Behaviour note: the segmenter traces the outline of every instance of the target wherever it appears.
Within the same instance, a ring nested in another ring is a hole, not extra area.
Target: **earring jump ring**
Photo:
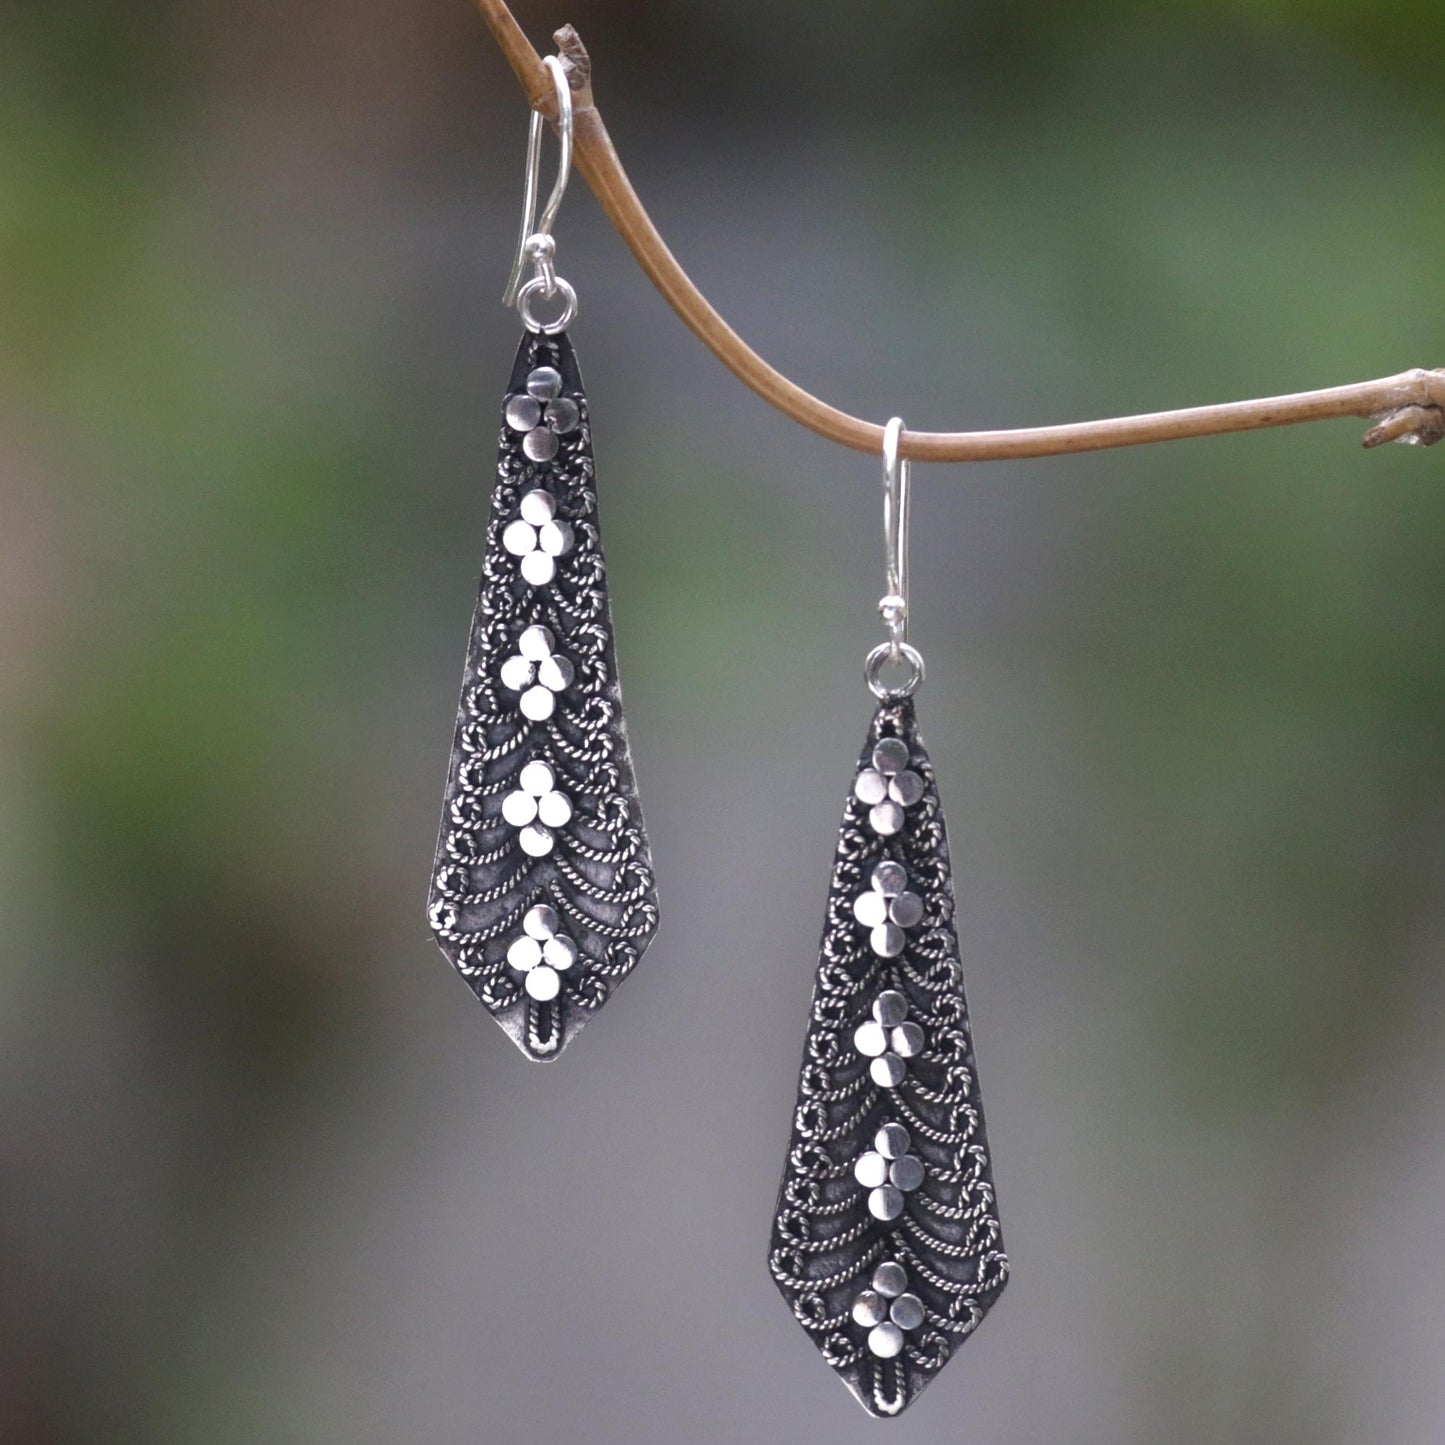
[[[546,335],[555,335],[567,329],[575,319],[578,311],[578,300],[575,290],[568,281],[560,277],[555,278],[554,284],[549,288],[544,277],[536,276],[524,284],[517,295],[517,306],[520,316],[529,331]],[[547,298],[560,293],[565,302],[563,312],[552,322],[542,322],[535,318],[531,309],[532,298],[539,295]]]
[[[880,701],[889,702],[901,701],[912,696],[923,683],[925,675],[924,660],[918,650],[906,642],[896,643],[890,642],[879,643],[868,654],[865,664],[865,679],[870,690]],[[891,687],[882,682],[881,674],[884,663],[894,662],[907,667],[907,676],[897,685]]]

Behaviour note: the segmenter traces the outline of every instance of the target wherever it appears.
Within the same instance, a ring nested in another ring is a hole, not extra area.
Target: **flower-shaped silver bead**
[[[525,455],[534,462],[550,461],[557,453],[559,436],[575,431],[580,421],[580,409],[575,401],[561,396],[562,378],[554,367],[536,367],[527,378],[525,392],[509,396],[504,407],[505,421],[512,430],[523,433],[522,446]]]
[[[862,770],[855,781],[854,795],[870,808],[869,821],[874,831],[882,837],[899,833],[905,821],[905,810],[918,802],[923,796],[924,784],[922,777],[908,767],[910,756],[908,745],[898,738],[886,738],[874,748],[871,767]]]
[[[556,559],[570,551],[574,544],[574,534],[568,522],[556,520],[556,500],[545,489],[532,489],[521,498],[518,518],[507,525],[501,536],[504,549],[519,558],[519,570],[524,580],[534,588],[552,582],[556,572]]]
[[[555,640],[550,630],[542,625],[532,625],[523,630],[518,639],[518,653],[505,661],[500,670],[500,678],[505,687],[520,694],[519,707],[524,716],[534,721],[544,721],[554,713],[557,695],[571,685],[575,677],[575,668],[569,659],[553,651]]]
[[[540,857],[551,852],[555,842],[553,830],[562,827],[571,819],[573,810],[570,798],[556,789],[556,779],[552,767],[543,761],[533,761],[524,766],[517,776],[518,788],[503,799],[502,816],[510,824],[519,829],[519,841],[523,851],[531,856]]]
[[[855,899],[853,911],[858,922],[870,930],[870,945],[875,953],[884,958],[896,957],[902,952],[906,941],[905,930],[917,924],[923,918],[924,906],[920,896],[907,890],[908,878],[902,864],[886,859],[875,865],[870,878],[870,889]]]
[[[925,1178],[925,1167],[919,1158],[909,1152],[910,1136],[902,1125],[891,1122],[882,1126],[875,1136],[873,1149],[860,1155],[854,1166],[854,1178],[869,1192],[867,1202],[870,1213],[879,1220],[887,1222],[897,1219],[903,1210],[905,1195],[919,1188]]]
[[[575,942],[561,930],[559,915],[550,905],[538,904],[529,909],[522,919],[523,934],[510,944],[506,957],[508,965],[524,975],[524,988],[531,998],[544,1002],[556,998],[561,986],[560,976],[575,964],[579,951]]]
[[[864,1290],[852,1301],[851,1314],[855,1322],[869,1329],[867,1345],[870,1352],[880,1358],[895,1358],[904,1348],[906,1332],[918,1329],[927,1315],[922,1300],[908,1289],[908,1277],[903,1265],[887,1260],[875,1269],[870,1288]]]
[[[872,1079],[880,1088],[891,1089],[903,1081],[907,1071],[906,1060],[921,1054],[926,1041],[922,1027],[908,1020],[908,1001],[900,991],[890,989],[880,993],[872,1005],[872,1018],[859,1025],[854,1034],[854,1046],[859,1053],[870,1059],[869,1070]]]

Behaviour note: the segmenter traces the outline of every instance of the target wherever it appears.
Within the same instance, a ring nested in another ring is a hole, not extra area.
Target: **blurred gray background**
[[[1427,1445],[1445,1436],[1445,999],[1445,457],[1394,447],[1363,455],[1351,422],[1075,459],[915,471],[914,636],[930,663],[919,711],[950,815],[964,954],[1013,1282],[980,1331],[904,1420],[868,1421],[793,1322],[765,1269],[836,825],[871,706],[860,676],[883,580],[877,466],[779,418],[718,367],[652,292],[579,181],[558,224],[561,270],[576,284],[630,731],[663,894],[663,932],[634,977],[556,1066],[528,1065],[455,977],[424,928],[424,899],[516,319],[498,305],[516,225],[527,112],[510,73],[464,0],[55,1],[0,11],[0,1232],[0,1437],[9,1445],[387,1445],[898,1440],[1006,1445]],[[573,20],[594,54],[597,97],[635,182],[682,262],[743,336],[800,383],[851,412],[933,428],[1035,424],[1328,385],[1441,362],[1442,140],[1436,7],[1404,0],[1091,1],[556,3],[517,7],[535,42]]]

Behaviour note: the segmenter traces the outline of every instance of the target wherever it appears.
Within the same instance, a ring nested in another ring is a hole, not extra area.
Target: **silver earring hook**
[[[910,527],[910,463],[900,456],[900,439],[904,426],[902,419],[895,416],[886,425],[883,444],[884,470],[884,520],[886,559],[886,596],[880,601],[879,609],[896,647],[906,642],[908,634],[908,583]],[[897,662],[898,655],[896,651],[891,660]]]
[[[882,700],[898,700],[912,695],[924,679],[924,664],[920,653],[908,643],[910,516],[911,469],[909,461],[901,456],[900,440],[905,427],[902,418],[894,417],[886,424],[883,441],[883,474],[886,595],[879,601],[879,610],[889,634],[889,640],[870,651],[864,670],[870,689]],[[907,667],[905,679],[896,687],[887,687],[880,681],[883,663]]]
[[[524,189],[524,206],[516,253],[502,304],[516,305],[528,329],[555,335],[574,320],[577,309],[576,291],[554,269],[555,244],[552,231],[570,176],[573,146],[573,109],[571,89],[560,58],[548,55],[543,60],[552,78],[557,105],[560,148],[557,178],[540,218],[536,215],[544,118],[540,112],[533,109],[530,120]],[[550,324],[535,321],[529,303],[536,294],[549,299],[560,291],[565,302],[563,314]],[[533,277],[523,285],[522,276],[529,260],[533,268]]]

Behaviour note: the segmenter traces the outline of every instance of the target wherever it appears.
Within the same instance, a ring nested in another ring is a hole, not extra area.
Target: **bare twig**
[[[1445,369],[1416,369],[1378,380],[1275,397],[1104,420],[1034,428],[956,433],[907,432],[900,443],[903,455],[921,461],[981,461],[1066,454],[1347,417],[1372,418],[1376,423],[1363,440],[1367,448],[1392,440],[1431,446],[1445,437]],[[751,350],[706,300],[668,249],[629,182],[592,98],[590,60],[575,30],[568,25],[554,36],[574,90],[574,162],[646,275],[694,334],[740,379],[774,407],[816,433],[857,451],[880,452],[883,427],[838,411],[797,386]],[[532,106],[553,119],[555,108],[545,67],[503,0],[475,0]]]

